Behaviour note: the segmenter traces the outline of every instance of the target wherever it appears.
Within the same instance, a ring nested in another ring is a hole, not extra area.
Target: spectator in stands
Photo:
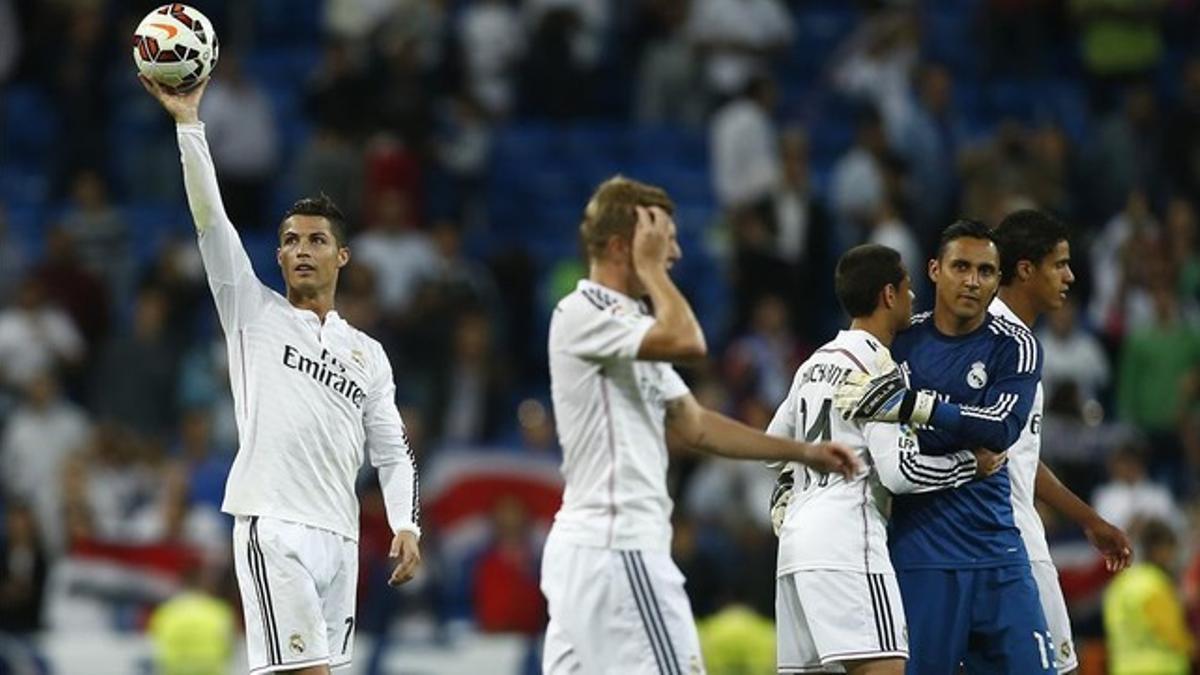
[[[467,92],[493,118],[503,118],[515,109],[516,85],[516,69],[525,50],[525,26],[516,10],[508,0],[478,0],[467,5],[459,15],[457,28]]]
[[[252,229],[275,228],[274,215],[267,215],[271,186],[279,166],[279,125],[276,113],[263,88],[248,77],[243,70],[240,56],[231,50],[221,52],[221,63],[203,100],[202,109],[214,163],[220,178],[220,190],[229,218],[244,227]]]
[[[788,293],[787,298],[796,334],[808,343],[819,344],[825,328],[819,321],[825,307],[821,304],[822,291],[832,278],[827,255],[830,223],[823,202],[814,193],[810,178],[809,136],[804,128],[794,126],[784,130],[780,139],[782,178],[773,196],[774,237],[769,248],[791,270],[789,288],[813,289],[805,293]]]
[[[1093,88],[1093,106],[1099,110],[1106,109],[1113,99],[1113,87],[1150,76],[1154,68],[1160,63],[1163,53],[1162,30],[1160,20],[1167,3],[1162,0],[1072,0],[1070,6],[1075,19],[1079,24],[1083,62]]]
[[[903,126],[897,121],[912,109],[911,85],[919,54],[918,28],[915,15],[906,9],[878,10],[858,24],[856,30],[837,47],[833,60],[831,78],[834,88],[842,94],[862,104],[876,108],[889,127]]]
[[[1094,212],[1105,216],[1121,208],[1123,197],[1139,186],[1158,186],[1163,184],[1162,177],[1163,124],[1158,112],[1158,105],[1154,88],[1147,83],[1130,88],[1125,92],[1123,108],[1106,116],[1097,129],[1093,141],[1086,145],[1083,160],[1089,168],[1085,175],[1090,187],[1088,191],[1090,207]]]
[[[389,190],[379,195],[373,218],[368,221],[366,230],[353,239],[351,247],[354,252],[354,261],[371,269],[377,282],[376,289],[381,308],[389,318],[398,317],[408,311],[422,280],[434,273],[439,257],[427,234],[417,229],[411,203],[404,192],[397,190]]]
[[[1165,214],[1165,234],[1168,250],[1178,277],[1180,299],[1186,303],[1200,303],[1200,250],[1198,246],[1197,215],[1195,205],[1187,198],[1175,197],[1168,202]]]
[[[1144,326],[1132,328],[1123,341],[1119,360],[1118,389],[1118,405],[1121,416],[1148,433],[1163,436],[1173,435],[1190,401],[1184,386],[1186,379],[1200,368],[1200,328],[1188,320],[1182,311],[1175,271],[1162,248],[1156,250],[1156,259],[1139,261],[1150,271],[1148,283],[1154,318]]]
[[[6,505],[4,535],[0,542],[0,632],[25,636],[35,633],[43,628],[42,621],[43,598],[48,574],[49,562],[39,534],[32,508],[21,501],[11,501]]]
[[[21,284],[11,305],[0,312],[0,386],[20,389],[31,383],[40,374],[53,370],[69,369],[80,365],[86,353],[86,347],[81,334],[69,315],[47,301],[44,286],[35,278],[27,278]]]
[[[867,224],[867,242],[887,246],[899,252],[905,268],[909,270],[923,270],[927,268],[928,257],[923,254],[923,249],[911,226],[904,221],[893,197],[885,197],[881,202]],[[926,285],[926,275],[918,273],[911,275],[911,290],[920,298]]]
[[[987,0],[983,5],[983,13],[978,22],[978,27],[987,26],[982,32],[987,51],[988,76],[1012,76],[1029,78],[1040,74],[1046,68],[1044,46],[1051,43],[1051,33],[1057,8],[1054,4],[1040,0]]]
[[[1145,296],[1144,290],[1146,273],[1141,261],[1149,260],[1161,234],[1161,227],[1150,208],[1146,191],[1136,188],[1127,196],[1124,208],[1110,218],[1092,242],[1089,254],[1093,293],[1088,309],[1090,321],[1110,341],[1119,342],[1131,324],[1140,324],[1148,311],[1135,307]]]
[[[644,48],[637,71],[633,118],[638,124],[653,125],[676,125],[699,129],[705,117],[707,100],[699,65],[695,57],[693,46],[685,32],[690,6],[689,0],[660,0],[642,5],[642,9],[660,29]]]
[[[535,118],[566,119],[578,118],[588,113],[593,107],[592,86],[594,61],[588,51],[589,40],[585,36],[584,19],[575,3],[568,2],[557,5],[547,2],[536,15],[530,17],[532,28],[528,45],[520,70],[520,101],[526,114]]]
[[[493,344],[494,330],[488,314],[484,311],[468,309],[459,313],[452,332],[452,349],[439,375],[433,378],[430,414],[426,417],[435,424],[435,436],[447,443],[477,444],[495,437],[503,417],[506,400],[504,395],[507,379],[504,361],[498,358]]]
[[[24,275],[26,266],[30,263],[29,258],[29,251],[25,250],[24,244],[13,235],[7,209],[4,204],[0,201],[0,298],[8,298],[12,296]]]
[[[108,134],[96,130],[107,130],[111,117],[106,74],[112,62],[108,55],[110,32],[101,3],[48,3],[42,11],[44,21],[30,37],[29,53],[42,56],[34,60],[34,66],[46,68],[53,99],[54,111],[60,117],[54,146],[57,156],[55,180],[58,191],[67,186],[81,167],[95,169],[106,166],[109,159]],[[122,34],[122,41],[127,43],[127,34]]]
[[[1104,620],[1109,652],[1109,672],[1115,675],[1185,675],[1192,672],[1191,661],[1195,651],[1195,639],[1188,630],[1176,583],[1180,563],[1178,537],[1171,527],[1157,520],[1150,520],[1141,528],[1139,563],[1120,573],[1111,583],[1104,596]]]
[[[1192,57],[1183,67],[1179,85],[1179,97],[1169,111],[1166,130],[1163,136],[1168,144],[1163,150],[1162,157],[1171,189],[1191,199],[1193,203],[1200,202],[1200,57]]]
[[[160,444],[147,441],[124,429],[113,425],[99,425],[94,431],[85,452],[75,455],[66,469],[65,495],[69,534],[73,544],[88,540],[126,545],[149,544],[179,540],[183,532],[183,516],[186,512],[187,482],[181,472],[171,470]]]
[[[327,133],[347,141],[362,140],[366,134],[367,116],[371,94],[371,83],[361,62],[364,56],[356,53],[346,41],[334,38],[327,41],[322,50],[322,61],[305,86],[304,96],[305,110],[315,125]],[[321,187],[333,197],[336,203],[343,206],[346,202],[328,188]],[[300,191],[304,194],[313,194],[317,191]]]
[[[486,182],[492,148],[492,129],[487,113],[469,93],[460,93],[444,105],[437,136],[434,140],[434,149],[441,168],[452,181],[452,206],[448,209],[471,229],[481,230],[487,227],[487,189]]]
[[[84,169],[74,176],[72,186],[70,206],[62,216],[61,227],[74,238],[76,250],[82,264],[90,273],[103,280],[110,298],[125,298],[131,293],[135,283],[137,262],[133,255],[132,234],[128,224],[110,201],[108,185],[103,175],[96,170]]]
[[[5,493],[28,507],[35,521],[40,540],[52,557],[64,552],[67,540],[63,511],[64,500],[63,481],[64,467],[70,458],[83,450],[90,433],[90,423],[85,412],[61,396],[58,383],[50,372],[42,372],[26,384],[23,403],[12,413],[4,427],[0,447]]]
[[[779,152],[779,137],[773,118],[777,92],[775,82],[768,75],[760,74],[749,78],[740,97],[727,103],[715,113],[710,124],[709,143],[711,148],[714,189],[722,207],[728,215],[738,210],[762,207],[780,185],[782,169]]]
[[[169,600],[158,606],[150,616],[147,631],[153,642],[157,675],[226,675],[236,636],[235,615],[228,599],[220,596],[220,571],[212,566],[201,566],[185,571],[183,588]]]
[[[101,420],[113,422],[126,426],[138,433],[165,441],[174,426],[178,413],[175,396],[180,354],[177,345],[172,343],[166,329],[168,306],[166,296],[159,288],[147,287],[140,291],[134,305],[132,324],[128,331],[115,335],[100,349],[92,375],[90,406]]]
[[[957,154],[968,138],[964,122],[953,106],[953,80],[950,71],[940,63],[926,63],[919,68],[917,79],[917,97],[902,113],[889,116],[887,129],[890,147],[907,163],[911,185],[913,226],[920,242],[929,244],[946,222],[952,220],[958,188]]]
[[[693,0],[685,29],[686,35],[701,56],[705,71],[708,88],[715,100],[737,95],[745,89],[756,74],[769,71],[773,56],[787,49],[795,37],[793,21],[784,4],[776,0]]]
[[[1101,400],[1110,383],[1111,370],[1101,342],[1078,321],[1078,309],[1073,299],[1069,296],[1060,310],[1048,313],[1048,321],[1037,333],[1042,346],[1044,362],[1042,376],[1046,400],[1053,399],[1060,388],[1069,384],[1075,387],[1080,397],[1080,403]]]
[[[803,359],[804,350],[793,332],[787,304],[781,296],[771,294],[762,296],[754,302],[749,330],[731,343],[725,353],[723,378],[736,400],[755,398],[770,407],[787,398],[793,374]]]
[[[76,240],[63,227],[53,227],[47,232],[44,256],[31,273],[44,289],[48,300],[68,313],[86,343],[94,350],[107,335],[110,323],[110,295],[108,287],[78,260]]]
[[[546,604],[538,585],[541,543],[535,536],[528,513],[520,500],[512,495],[498,499],[492,514],[492,539],[481,555],[475,568],[472,581],[475,618],[480,628],[486,632],[514,632],[532,635],[544,630],[547,621]]]
[[[1182,516],[1173,496],[1167,488],[1153,481],[1148,477],[1143,452],[1138,446],[1131,444],[1118,449],[1109,460],[1109,481],[1096,489],[1092,501],[1097,512],[1105,519],[1125,531],[1134,531],[1145,522],[1156,519],[1170,523],[1178,529],[1182,529]]]
[[[866,232],[866,226],[879,210],[887,194],[887,185],[883,165],[888,152],[881,118],[876,108],[868,107],[860,111],[854,145],[834,164],[829,187],[829,195],[834,223],[834,252],[845,250],[861,242]]]

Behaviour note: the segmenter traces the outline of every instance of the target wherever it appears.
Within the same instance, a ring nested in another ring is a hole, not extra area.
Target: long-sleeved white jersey
[[[233,515],[266,516],[322,528],[357,541],[360,526],[355,481],[366,451],[382,476],[390,475],[395,497],[386,500],[392,529],[419,532],[417,479],[413,459],[397,407],[391,365],[381,345],[331,311],[323,322],[314,312],[292,306],[288,300],[259,282],[236,230],[225,214],[202,123],[177,125],[186,189],[207,276],[226,339],[240,445],[227,482],[222,510]]]
[[[1019,530],[1030,560],[1049,562],[1051,558],[1043,524],[1035,506],[1035,485],[1037,472],[1040,462],[1041,427],[1044,403],[1043,385],[1039,380],[1028,419],[1017,440],[1007,451],[1008,474],[1011,482],[1011,498],[1014,520]],[[1018,325],[1024,325],[1020,318],[997,296],[989,305],[989,311],[994,315],[1003,317]],[[1025,339],[1033,341],[1037,339],[1030,334]]]
[[[798,368],[788,396],[779,407],[766,432],[772,435],[811,442],[830,441],[842,443],[856,451],[864,467],[854,478],[848,480],[837,474],[820,474],[799,463],[792,463],[796,483],[780,533],[777,573],[783,575],[801,570],[839,569],[873,573],[892,573],[887,543],[887,515],[891,493],[925,492],[957,487],[973,480],[976,469],[975,455],[966,450],[942,456],[921,455],[916,434],[905,425],[844,419],[831,403],[837,389],[849,373],[859,371],[878,376],[878,356],[888,349],[864,330],[846,330],[819,349]]]

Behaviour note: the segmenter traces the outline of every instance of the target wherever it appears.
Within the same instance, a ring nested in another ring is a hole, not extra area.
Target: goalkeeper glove
[[[770,514],[773,532],[778,537],[786,515],[788,505],[792,496],[794,484],[794,470],[788,465],[779,474],[770,499]]]
[[[873,378],[864,373],[852,372],[838,388],[834,398],[834,404],[842,413],[844,420],[865,419],[883,422],[897,422],[924,425],[928,423],[936,406],[936,399],[932,394],[914,391],[908,388],[899,369],[894,367],[883,374]]]

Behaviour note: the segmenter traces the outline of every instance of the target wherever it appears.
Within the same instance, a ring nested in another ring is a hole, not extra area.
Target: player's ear
[[[339,269],[345,266],[350,260],[351,256],[349,247],[343,246],[338,249],[337,260],[337,266]]]
[[[880,300],[881,303],[884,308],[889,310],[893,308],[897,301],[897,294],[898,292],[896,286],[892,284],[886,284],[881,291]]]
[[[284,266],[282,258],[282,248],[277,246],[276,253],[276,259],[277,263],[281,268]]]
[[[1029,279],[1033,274],[1033,263],[1028,260],[1019,260],[1015,268],[1015,272],[1017,279],[1024,280],[1022,281]]]
[[[936,283],[940,264],[938,258],[931,258],[928,263],[928,276],[931,282]]]

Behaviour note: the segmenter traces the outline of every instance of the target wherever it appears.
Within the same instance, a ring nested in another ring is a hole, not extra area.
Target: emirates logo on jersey
[[[320,358],[313,359],[301,354],[298,349],[290,345],[285,345],[282,362],[285,367],[306,374],[314,380],[348,400],[356,407],[361,409],[366,395],[361,386],[347,375],[346,367],[327,351],[323,350]]]

